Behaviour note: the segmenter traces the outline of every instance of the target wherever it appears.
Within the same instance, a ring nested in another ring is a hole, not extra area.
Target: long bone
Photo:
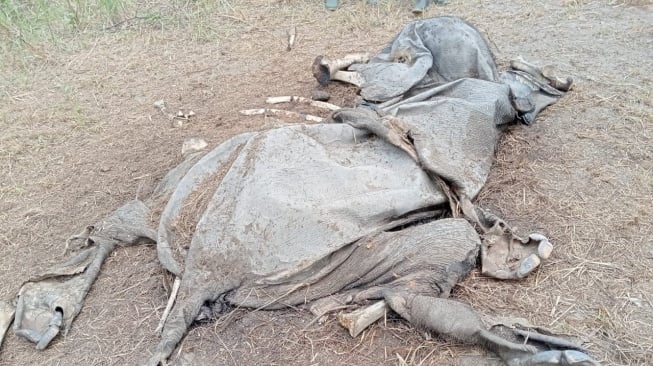
[[[355,63],[365,63],[369,61],[370,57],[369,53],[359,53],[357,54],[350,54],[338,59],[331,59],[325,56],[317,56],[312,66],[313,75],[322,86],[326,86],[331,80],[340,81],[352,84],[361,88],[365,81],[360,73],[352,71],[342,71]]]

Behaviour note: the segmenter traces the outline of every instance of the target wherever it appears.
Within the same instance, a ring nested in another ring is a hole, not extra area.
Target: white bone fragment
[[[239,112],[243,115],[251,116],[260,115],[273,115],[278,117],[287,118],[297,118],[313,122],[322,122],[323,118],[307,114],[302,114],[295,112],[283,110],[275,109],[250,109],[246,110],[242,110]]]
[[[320,101],[311,100],[311,99],[299,96],[278,96],[274,97],[270,97],[266,99],[266,103],[270,104],[274,104],[294,102],[306,104],[319,108],[321,108],[333,111],[341,109],[341,107],[333,104]]]
[[[385,316],[386,313],[389,308],[384,299],[373,304],[350,313],[338,315],[338,319],[341,325],[348,329],[351,336],[355,337],[368,327],[370,325]]]

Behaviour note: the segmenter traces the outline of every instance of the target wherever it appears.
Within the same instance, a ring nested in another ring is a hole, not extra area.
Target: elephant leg
[[[528,342],[516,343],[492,332],[486,328],[478,315],[470,306],[453,300],[428,296],[410,294],[403,292],[387,292],[384,298],[394,311],[417,327],[470,344],[480,345],[498,354],[508,366],[593,366],[598,364],[581,350],[573,349],[566,349],[564,340],[556,337],[538,337],[537,346]],[[554,349],[541,348],[543,343]]]
[[[65,335],[81,309],[86,295],[97,277],[104,261],[117,246],[135,245],[145,239],[151,242],[155,239],[155,231],[148,226],[149,216],[149,208],[140,201],[135,200],[126,204],[95,225],[87,228],[84,234],[73,236],[74,240],[82,240],[77,253],[65,262],[33,277],[23,285],[18,295],[15,315],[14,330],[17,335],[37,344],[36,349],[43,350],[61,332]]]
[[[176,300],[163,327],[160,342],[145,364],[151,366],[165,365],[167,360],[188,332],[193,323],[200,318],[201,312],[221,313],[224,303],[219,297],[236,287],[238,276],[231,276],[225,273],[217,274],[213,272],[199,270],[196,262],[187,260],[187,265],[181,282]],[[209,311],[205,310],[208,304],[212,304]],[[221,277],[221,281],[210,280]],[[191,251],[190,256],[198,253]]]
[[[167,319],[163,328],[160,342],[153,354],[146,363],[147,366],[157,366],[165,363],[179,343],[187,333],[190,327],[199,314],[202,306],[208,301],[212,300],[208,293],[199,291],[190,294],[182,280],[181,291],[181,295],[173,307],[169,317]]]
[[[535,347],[511,342],[494,334],[487,330],[476,312],[469,306],[460,302],[448,299],[419,295],[391,294],[386,296],[386,300],[392,309],[405,318],[415,326],[465,343],[483,345],[493,350],[504,349],[534,354],[536,351]]]

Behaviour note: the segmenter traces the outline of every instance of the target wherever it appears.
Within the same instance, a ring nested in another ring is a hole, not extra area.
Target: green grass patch
[[[27,65],[40,58],[45,58],[48,52],[53,50],[60,51],[72,50],[80,47],[80,35],[90,31],[101,30],[113,24],[121,19],[129,12],[132,5],[132,0],[0,0],[0,61],[3,65],[19,63]]]
[[[27,0],[0,0],[0,24],[5,40],[25,42],[39,42],[48,40],[56,44],[63,37],[93,28],[108,26],[120,18],[122,14],[130,8],[131,0]]]
[[[99,34],[109,32],[137,31],[168,28],[181,29],[190,33],[190,38],[194,40],[211,40],[219,36],[227,19],[214,17],[218,13],[234,14],[238,19],[242,16],[237,9],[239,5],[238,1],[180,0],[165,1],[123,0],[0,0],[0,62],[7,64],[18,62],[29,64],[33,58],[45,58],[49,52],[70,51],[78,50]]]

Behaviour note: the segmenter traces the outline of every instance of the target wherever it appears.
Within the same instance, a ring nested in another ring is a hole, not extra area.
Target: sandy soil
[[[220,2],[208,9],[152,3],[149,9],[163,15],[161,20],[124,14],[114,27],[97,26],[52,42],[34,44],[3,56],[0,83],[0,299],[11,301],[26,278],[62,258],[65,239],[147,189],[182,159],[180,148],[185,138],[202,137],[213,146],[238,133],[275,126],[274,119],[239,116],[238,109],[262,107],[268,95],[310,95],[314,86],[309,67],[315,55],[379,50],[411,18],[409,1],[382,1],[378,7],[347,0],[337,12],[326,12],[321,1],[251,1]],[[653,359],[653,177],[653,8],[650,1],[523,1],[451,1],[447,6],[431,6],[425,16],[454,15],[465,17],[489,37],[500,66],[517,54],[539,64],[551,64],[577,81],[573,91],[541,115],[533,126],[511,128],[499,146],[496,165],[479,200],[522,231],[541,230],[557,245],[554,257],[526,281],[502,283],[473,274],[455,290],[455,297],[488,314],[519,316],[554,330],[579,335],[594,356],[606,365],[646,365]],[[303,329],[313,318],[305,309],[268,312],[238,311],[228,318],[194,327],[170,362],[177,365],[450,365],[478,364],[476,357],[484,352],[440,339],[426,340],[403,321],[391,318],[352,340],[334,320]],[[45,352],[37,352],[30,343],[9,334],[0,353],[0,365],[132,365],[144,361],[159,340],[153,333],[167,299],[162,270],[158,267],[154,245],[118,249],[110,256],[67,337],[59,337]],[[171,112],[192,110],[197,114],[179,128],[152,105],[163,99]],[[336,104],[351,104],[351,89],[333,85]],[[294,24],[298,35],[294,50],[286,51],[286,33]]]

